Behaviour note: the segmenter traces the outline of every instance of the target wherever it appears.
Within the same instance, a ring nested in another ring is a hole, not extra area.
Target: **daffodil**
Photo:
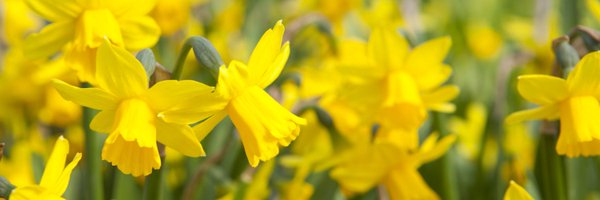
[[[33,199],[63,199],[61,196],[66,190],[68,186],[71,173],[81,159],[81,153],[77,153],[71,162],[65,166],[66,159],[69,152],[69,142],[61,136],[56,142],[45,168],[39,185],[28,185],[15,188],[11,193],[10,199],[20,200]]]
[[[503,199],[506,200],[533,200],[533,199],[529,193],[523,188],[515,182],[511,180],[508,188],[506,191]]]
[[[440,199],[437,195],[426,183],[419,173],[418,168],[425,163],[432,161],[443,155],[450,147],[456,139],[455,135],[448,136],[438,141],[438,134],[431,134],[423,143],[417,151],[411,152],[397,146],[392,142],[386,139],[376,139],[373,144],[355,144],[351,150],[341,154],[331,162],[337,163],[330,172],[330,176],[339,183],[343,191],[347,195],[352,195],[358,193],[364,193],[378,184],[383,184],[388,192],[391,199]]]
[[[596,115],[600,110],[600,106],[597,99],[600,94],[600,83],[597,77],[600,76],[600,52],[592,52],[583,57],[568,76],[566,80],[548,75],[524,75],[519,77],[517,87],[520,94],[527,100],[539,105],[538,108],[517,112],[508,116],[506,120],[509,124],[525,120],[540,119],[552,120],[560,119],[560,132],[556,148],[559,155],[566,155],[570,157],[600,155],[600,119]]]
[[[66,60],[68,64],[78,71],[80,80],[88,82],[95,83],[96,61],[96,52],[104,38],[108,38],[113,44],[135,51],[153,46],[158,40],[160,29],[154,20],[148,15],[155,5],[155,0],[145,1],[134,0],[112,1],[85,0],[81,1],[75,0],[27,0],[27,4],[38,14],[45,19],[51,22],[38,33],[30,35],[26,41],[25,52],[33,58],[45,58],[52,55],[66,47]]]
[[[247,65],[238,61],[232,61],[228,67],[224,66],[220,67],[216,92],[228,100],[227,107],[194,128],[201,139],[220,121],[228,114],[239,132],[248,159],[251,166],[256,167],[260,161],[266,161],[279,154],[279,145],[287,146],[299,135],[300,125],[306,124],[305,120],[288,111],[264,91],[265,87],[269,86],[280,74],[289,56],[289,43],[281,44],[284,31],[284,27],[281,21],[278,21],[273,29],[269,29],[262,37],[251,55]]]
[[[80,88],[69,85],[61,81],[56,81],[54,86],[64,98],[90,108],[101,110],[93,119],[90,126],[93,130],[104,133],[109,133],[102,150],[102,158],[116,166],[124,173],[136,176],[151,174],[152,169],[160,169],[161,163],[157,146],[157,141],[186,155],[195,157],[205,155],[202,147],[189,124],[202,120],[212,114],[212,110],[222,109],[225,102],[212,92],[213,88],[197,82],[188,80],[180,81],[171,80],[158,82],[148,89],[149,82],[142,65],[137,59],[123,48],[112,45],[109,41],[105,40],[98,50],[97,69],[96,78],[99,88]],[[183,107],[184,102],[194,100],[194,107]]]
[[[460,152],[470,160],[475,160],[479,154],[480,144],[482,140],[484,134],[487,117],[487,113],[486,109],[484,105],[480,103],[472,103],[467,107],[466,114],[466,119],[463,119],[456,117],[451,118],[449,125],[450,130],[455,134],[457,134],[459,138],[458,148]]]
[[[353,56],[341,56],[339,71],[351,80],[341,86],[333,100],[326,98],[322,99],[332,102],[324,105],[327,110],[333,109],[354,111],[355,115],[347,112],[331,112],[336,122],[344,123],[349,116],[360,116],[366,119],[356,120],[361,124],[353,124],[357,126],[378,124],[385,129],[399,131],[406,133],[416,133],[417,128],[423,123],[429,110],[444,112],[453,112],[455,107],[450,101],[458,95],[459,89],[453,85],[441,86],[451,75],[452,69],[443,61],[450,48],[451,40],[448,36],[431,40],[411,49],[407,41],[395,31],[379,27],[372,32],[367,45],[355,40],[342,47],[351,49],[345,51],[354,51]],[[407,144],[407,148],[416,148],[419,143],[415,135]]]

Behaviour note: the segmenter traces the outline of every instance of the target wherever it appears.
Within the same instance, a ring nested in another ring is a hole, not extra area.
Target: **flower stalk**
[[[214,47],[206,38],[198,36],[194,36],[187,39],[182,48],[179,55],[174,68],[172,75],[172,80],[180,80],[183,70],[183,66],[185,62],[187,56],[190,50],[193,49],[196,59],[202,66],[207,68],[213,77],[217,80],[219,72],[219,67],[224,64],[219,54]]]
[[[85,187],[83,188],[91,188],[86,199],[97,200],[104,200],[104,190],[102,173],[101,166],[101,159],[99,159],[101,154],[101,146],[99,145],[97,133],[92,130],[89,126],[96,113],[95,111],[90,108],[86,107],[82,107],[83,112],[82,117],[85,141],[85,155],[83,158],[84,167]],[[82,84],[82,88],[89,88],[92,86],[87,83]]]

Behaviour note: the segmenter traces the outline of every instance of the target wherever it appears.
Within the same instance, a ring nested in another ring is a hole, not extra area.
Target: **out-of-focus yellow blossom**
[[[362,18],[365,22],[370,28],[387,27],[391,27],[395,28],[404,25],[404,20],[400,12],[400,7],[398,1],[390,0],[373,0],[370,6],[361,9],[360,13]]]
[[[96,53],[97,49],[105,38],[115,45],[127,48],[129,50],[134,51],[153,46],[158,40],[160,29],[154,20],[148,15],[155,5],[155,0],[148,1],[130,0],[115,1],[75,0],[26,0],[31,9],[45,19],[51,22],[38,33],[33,34],[28,37],[25,44],[25,52],[33,58],[46,58],[66,47],[65,57],[67,64],[75,69],[78,73],[80,80],[91,83],[95,83],[96,61]]]
[[[269,187],[269,179],[271,176],[275,167],[275,161],[272,160],[264,163],[261,167],[259,167],[252,177],[252,181],[249,184],[245,191],[244,200],[258,200],[267,199],[269,196],[271,191]]]
[[[18,187],[11,192],[10,199],[20,200],[33,199],[63,199],[61,196],[66,190],[68,186],[72,170],[75,168],[81,158],[81,153],[77,153],[71,162],[65,166],[66,159],[69,152],[69,142],[61,136],[56,142],[53,150],[47,163],[39,185],[27,185]]]
[[[155,20],[159,26],[161,30],[161,35],[169,36],[175,33],[181,29],[187,22],[190,17],[191,0],[157,0],[156,6],[154,8],[151,13],[151,15]]]
[[[310,174],[310,165],[302,165],[297,168],[294,176],[292,180],[286,183],[283,187],[282,195],[282,199],[291,200],[306,200],[310,199],[314,191],[314,187],[310,184],[305,182],[305,180]]]
[[[454,117],[450,119],[449,126],[450,130],[455,134],[457,134],[459,139],[458,150],[469,159],[473,160],[476,159],[480,152],[479,151],[486,125],[487,113],[485,105],[476,102],[471,104],[467,107],[466,114],[466,119],[462,119],[458,117]]]
[[[390,199],[440,199],[437,195],[426,183],[419,173],[418,168],[423,164],[439,158],[449,149],[456,139],[455,135],[448,136],[438,141],[439,134],[435,133],[427,138],[423,143],[420,148],[413,152],[410,152],[396,146],[385,139],[381,140],[376,139],[374,144],[357,144],[350,150],[341,154],[331,162],[338,162],[332,170],[330,174],[332,178],[338,182],[345,194],[350,195],[357,193],[363,193],[374,187],[377,183],[382,183],[389,193]]]
[[[305,180],[315,168],[317,165],[334,156],[332,141],[330,134],[326,128],[321,125],[317,118],[316,113],[312,110],[308,110],[300,116],[307,120],[307,126],[303,129],[291,148],[293,154],[282,158],[281,161],[282,165],[295,169],[295,174],[292,180],[286,183],[283,187],[283,199],[309,199],[311,196],[314,190],[313,186],[305,182]]]
[[[5,149],[4,152],[11,152],[9,156],[4,156],[0,161],[0,175],[6,178],[15,186],[22,186],[35,184],[34,180],[33,169],[32,156],[33,150],[29,147],[30,142],[21,141],[13,143],[13,144],[9,151]]]
[[[467,28],[466,36],[468,45],[474,55],[479,58],[484,60],[491,59],[497,56],[501,49],[503,45],[503,40],[500,34],[497,33],[493,28],[488,25],[482,24],[470,24]]]
[[[586,55],[575,67],[566,80],[552,76],[542,75],[524,75],[519,77],[517,87],[520,94],[527,100],[539,105],[540,107],[511,114],[506,120],[509,124],[526,120],[541,119],[554,120],[560,118],[560,132],[556,148],[559,155],[567,155],[568,157],[600,155],[600,118],[596,117],[596,113],[600,112],[600,107],[597,97],[600,93],[600,84],[597,78],[600,74],[600,52],[593,52]]]
[[[358,114],[367,118],[373,118],[373,122],[391,130],[402,130],[409,133],[416,133],[416,130],[426,118],[428,109],[444,112],[453,112],[455,108],[453,104],[448,102],[459,94],[459,88],[453,85],[441,86],[450,77],[452,70],[449,65],[442,63],[451,45],[451,38],[443,37],[428,41],[411,50],[406,40],[393,30],[383,29],[375,29],[372,33],[367,44],[353,41],[352,49],[362,55],[357,55],[347,61],[341,63],[355,63],[353,64],[340,64],[340,70],[350,77],[358,77],[356,83],[340,87],[353,89],[339,91],[338,99],[347,102],[349,109],[356,110]],[[337,119],[353,116],[339,112],[341,116],[332,115],[336,122],[344,120]],[[416,148],[418,141],[413,139],[409,148]],[[341,103],[336,102],[328,105],[340,108]],[[328,106],[326,110],[332,110]]]
[[[511,180],[508,189],[507,189],[503,199],[506,200],[533,200],[533,199],[527,191],[515,182]]]
[[[131,54],[121,47],[113,45],[106,39],[98,49],[98,54],[96,79],[98,83],[98,88],[80,88],[69,85],[61,81],[55,81],[54,86],[64,98],[90,108],[101,110],[93,119],[90,126],[93,130],[104,133],[109,133],[102,151],[102,159],[110,162],[118,167],[123,173],[137,176],[150,174],[152,170],[160,168],[161,163],[157,146],[157,141],[186,155],[195,157],[205,155],[204,151],[189,124],[202,120],[224,106],[224,102],[212,92],[213,88],[194,81],[177,81],[173,80],[161,81],[148,89],[148,79],[143,67]],[[190,107],[182,106],[186,101],[202,102],[200,106]],[[199,95],[199,99],[193,98]]]
[[[306,124],[305,120],[296,116],[282,106],[266,93],[263,89],[271,84],[279,75],[284,67],[290,52],[288,42],[282,45],[282,40],[284,29],[282,22],[278,21],[273,29],[269,29],[261,38],[249,59],[248,65],[238,61],[232,61],[228,67],[222,65],[220,68],[216,93],[223,95],[229,101],[227,107],[194,128],[201,139],[220,121],[228,114],[239,132],[250,166],[256,167],[260,161],[266,161],[276,156],[279,152],[279,145],[287,146],[299,135],[300,125]]]
[[[25,0],[4,0],[0,5],[3,11],[3,24],[3,29],[2,33],[5,38],[6,42],[10,47],[15,45],[20,46],[27,33],[34,31],[40,22],[36,20],[30,15],[30,11],[26,4],[25,5]]]
[[[511,179],[516,180],[519,182],[524,182],[526,179],[526,174],[529,170],[533,170],[533,167],[535,159],[535,141],[529,133],[526,126],[522,124],[515,124],[513,125],[505,126],[505,136],[503,144],[504,150],[510,157],[509,164],[507,165],[509,174],[506,175]]]

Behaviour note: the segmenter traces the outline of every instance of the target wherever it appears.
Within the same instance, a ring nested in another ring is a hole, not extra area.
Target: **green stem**
[[[556,122],[544,122],[540,139],[536,164],[536,176],[539,180],[538,181],[541,191],[542,199],[548,199],[563,200],[567,199],[567,194],[566,179],[563,158],[556,154],[555,151],[556,139],[555,134],[557,126]]]
[[[579,24],[579,17],[578,2],[580,2],[581,1],[573,0],[561,0],[560,3],[560,10],[562,14],[560,18],[561,22],[561,27],[563,34],[568,34],[571,29],[575,28],[576,25]]]
[[[165,146],[159,143],[158,144],[158,149],[161,161],[161,167],[157,170],[153,170],[153,171],[149,176],[145,177],[145,180],[143,192],[143,199],[146,200],[153,200],[164,199],[160,197],[164,196],[163,195],[163,191],[161,186],[163,173],[165,166],[164,167],[166,154],[165,153]]]
[[[194,36],[187,39],[182,48],[179,55],[172,73],[172,80],[180,80],[183,70],[183,66],[190,50],[192,49],[194,50],[194,54],[197,60],[202,66],[206,67],[214,78],[218,79],[219,68],[223,63],[222,59],[212,44],[206,39],[198,36]]]
[[[87,194],[86,199],[99,200],[103,200],[104,196],[103,183],[101,167],[101,159],[99,159],[101,156],[101,146],[99,145],[97,133],[91,130],[89,126],[95,114],[95,111],[89,108],[83,107],[83,125],[85,141],[85,153],[83,157],[83,160],[85,168],[84,169],[86,173],[84,173],[86,187],[83,188],[89,188],[89,192],[84,192]],[[82,87],[90,87],[87,83]]]

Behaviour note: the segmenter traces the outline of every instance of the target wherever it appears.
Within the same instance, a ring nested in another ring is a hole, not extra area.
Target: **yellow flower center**
[[[75,38],[74,43],[76,47],[81,48],[96,48],[100,46],[104,37],[108,38],[111,42],[119,46],[123,46],[123,41],[121,33],[119,24],[116,18],[109,10],[105,9],[95,9],[93,10],[88,10],[84,11],[77,21],[76,25],[75,34]]]

